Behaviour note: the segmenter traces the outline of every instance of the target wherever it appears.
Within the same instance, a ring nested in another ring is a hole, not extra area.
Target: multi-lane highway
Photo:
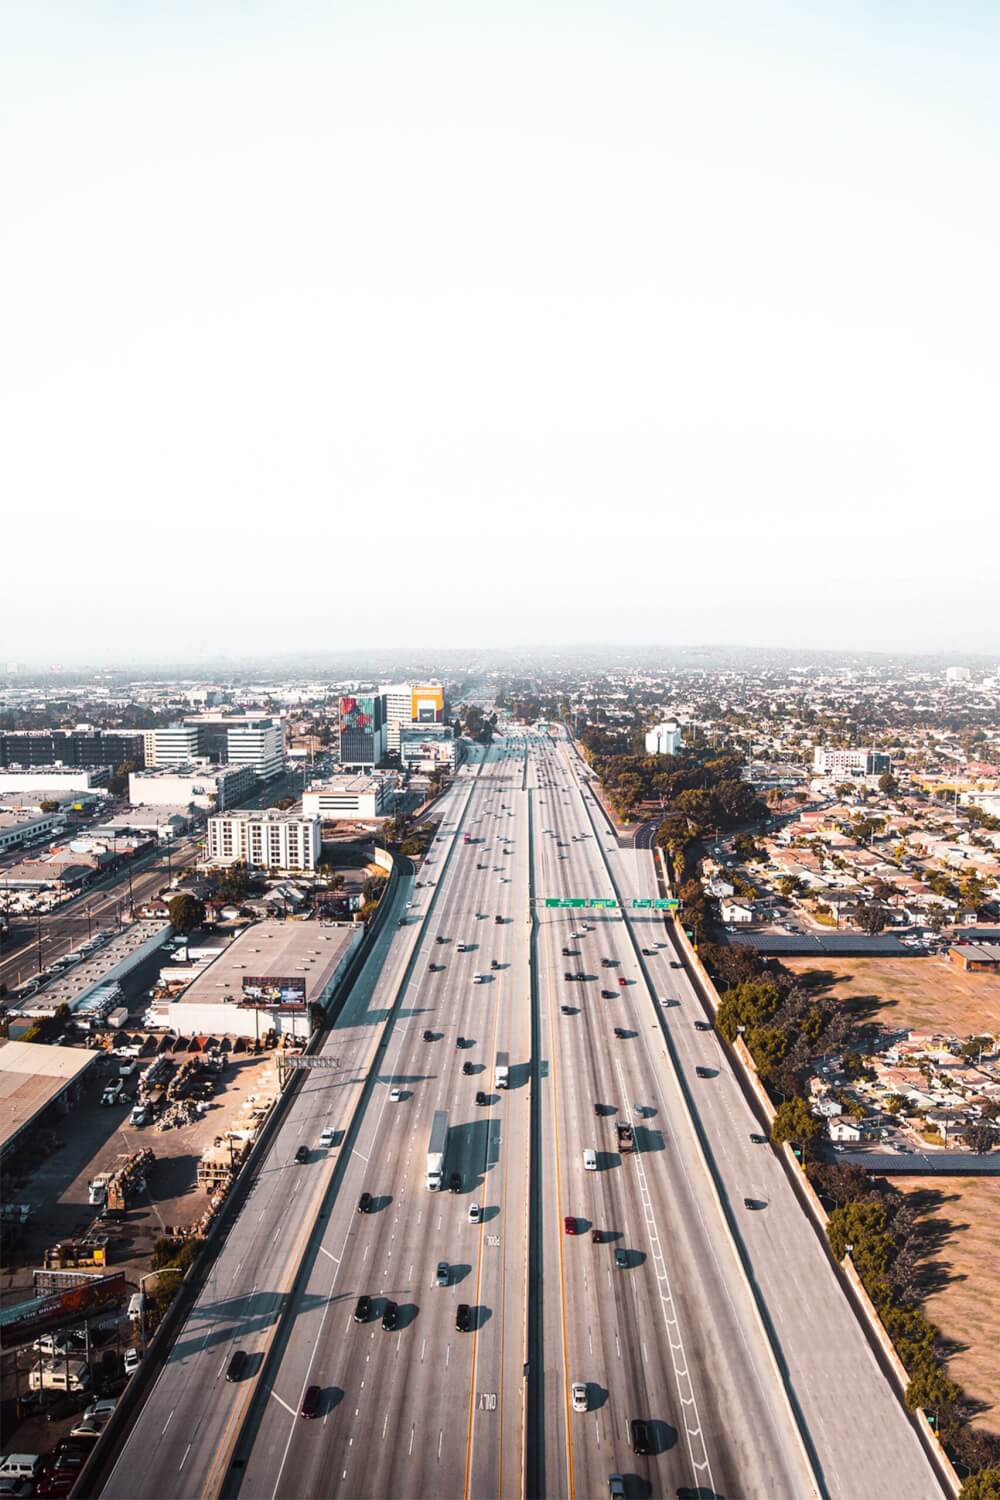
[[[438,837],[411,888],[408,926],[388,928],[323,1050],[337,1066],[306,1080],[104,1491],[113,1496],[343,1497],[604,1495],[617,1474],[627,1495],[933,1497],[942,1494],[912,1425],[884,1376],[772,1148],[750,1140],[760,1129],[705,1018],[664,920],[610,910],[546,908],[545,897],[619,901],[657,894],[652,851],[620,849],[567,741],[538,734],[503,740],[465,766],[441,806]],[[441,1110],[450,1122],[443,1192],[428,1191],[425,1171],[433,1117]],[[252,1355],[244,1380],[227,1384],[224,1370],[236,1348]],[[509,1059],[509,1088],[494,1086],[498,1053]],[[618,1125],[630,1126],[636,1150],[620,1149]],[[335,1149],[319,1145],[325,1127],[340,1132]],[[293,1160],[301,1143],[312,1149],[305,1166]],[[300,1415],[315,1386],[315,1416]]]

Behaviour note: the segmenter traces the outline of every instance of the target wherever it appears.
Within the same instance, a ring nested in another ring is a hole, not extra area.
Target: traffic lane
[[[359,1143],[358,1151],[360,1156],[370,1158],[375,1153],[374,1142],[370,1142],[362,1139]],[[406,1188],[405,1175],[402,1181],[397,1177],[391,1177],[391,1185],[398,1190],[392,1196],[394,1202],[398,1201],[398,1196],[402,1194]],[[424,1144],[424,1151],[426,1148],[426,1140],[429,1133],[429,1114],[423,1123],[425,1128],[420,1130],[419,1133]],[[378,1492],[377,1486],[383,1482],[377,1471],[370,1479],[371,1484],[377,1487],[371,1492],[376,1493]],[[390,1056],[390,1062],[394,1067],[398,1067],[398,1059]],[[308,1338],[303,1341],[298,1341],[308,1346],[310,1342]],[[430,1280],[430,1273],[428,1269],[426,1279]],[[394,1154],[391,1150],[388,1154],[391,1159]],[[365,1483],[369,1483],[369,1478],[366,1477]],[[258,1438],[258,1448],[261,1441]],[[406,1067],[405,1061],[402,1067]],[[422,1168],[422,1162],[418,1165]],[[432,1101],[436,1103],[440,1101]],[[454,991],[454,984],[452,988]],[[398,1227],[396,1231],[398,1234]]]
[[[760,1412],[765,1417],[772,1405],[783,1408],[782,1393],[758,1325],[754,1321],[754,1310],[748,1294],[744,1296],[745,1284],[733,1250],[732,1264],[727,1267],[728,1277],[719,1273],[717,1291],[725,1292],[728,1285],[733,1285],[743,1307],[739,1318],[734,1320],[727,1346],[742,1335],[757,1351],[742,1383],[742,1407],[747,1405],[746,1390],[756,1388]],[[630,1021],[627,1028],[634,1034],[617,1045],[619,1065],[629,1070],[647,1054],[644,1065],[629,1081],[629,1086],[642,1092],[633,1095],[634,1100],[649,1098],[658,1101],[653,1112],[663,1114],[660,1081],[669,1068],[665,1051],[655,1058],[649,1055],[647,1037],[651,1007],[645,984],[638,983],[627,987],[625,1005]],[[755,1424],[752,1431],[744,1428],[741,1443],[739,1433],[733,1434],[731,1422],[717,1423],[712,1419],[719,1407],[711,1401],[705,1403],[705,1451],[692,1453],[692,1462],[711,1462],[718,1482],[720,1461],[724,1466],[724,1473],[736,1476],[751,1471],[740,1466],[746,1461],[733,1456],[734,1435],[738,1449],[751,1449],[762,1428]],[[770,1433],[772,1446],[779,1470],[785,1449],[791,1449],[790,1463],[785,1465],[801,1482],[807,1482],[790,1421]],[[698,1159],[697,1145],[682,1096],[676,1091],[675,1103],[679,1109],[679,1124],[686,1127],[689,1148],[694,1159]],[[615,956],[632,951],[624,923],[609,924],[608,930],[622,946]],[[713,1393],[719,1388],[719,1375],[708,1364],[702,1374],[701,1386]],[[698,1278],[698,1250],[690,1262],[685,1283]],[[721,1347],[715,1361],[724,1365],[726,1374],[733,1358]],[[666,1201],[676,1205],[678,1198],[676,1185],[669,1190]],[[637,969],[633,954],[629,965],[622,957],[621,968]],[[700,1185],[711,1193],[711,1182],[706,1176]],[[720,1222],[717,1229],[727,1241],[724,1224]],[[636,1168],[645,1171],[643,1164],[636,1158]],[[643,1126],[644,1137],[655,1139]],[[675,1129],[675,1142],[684,1139]],[[647,1206],[647,1215],[655,1213],[655,1208]],[[711,1458],[713,1447],[721,1457]],[[664,1278],[668,1275],[666,1263],[663,1268]],[[641,1049],[634,1047],[636,1040],[642,1044]],[[767,1482],[765,1469],[761,1482]],[[692,1203],[690,1217],[696,1209]],[[739,1389],[735,1394],[738,1400],[741,1394]],[[584,859],[595,857],[584,854]]]
[[[585,1420],[585,1414],[569,1411],[566,1419],[575,1435],[572,1447],[574,1482],[584,1494],[599,1492],[611,1470],[621,1472],[634,1462],[630,1447],[628,1422],[637,1416],[655,1421],[666,1408],[666,1385],[648,1365],[640,1331],[640,1270],[635,1276],[617,1271],[618,1282],[611,1280],[612,1244],[622,1235],[628,1240],[630,1258],[643,1255],[626,1210],[617,1200],[612,1162],[617,1159],[596,1136],[592,1098],[613,1093],[590,1047],[586,1010],[563,1025],[560,1099],[566,1148],[561,1156],[566,1210],[582,1233],[566,1238],[565,1270],[568,1317],[567,1385],[578,1380],[587,1385],[588,1412],[594,1411],[593,1421]],[[665,1452],[662,1459],[642,1461],[646,1480],[652,1475],[656,1494],[691,1477],[677,1454]],[[584,1170],[581,1153],[589,1147],[601,1148],[598,1171]],[[590,1227],[602,1228],[602,1248],[592,1244]]]
[[[122,1454],[124,1494],[136,1494],[136,1474],[141,1473],[150,1494],[169,1493],[176,1474],[185,1473],[184,1485],[203,1483],[204,1463],[214,1460],[230,1435],[233,1412],[242,1412],[241,1393],[234,1387],[206,1406],[200,1390],[206,1381],[214,1388],[219,1378],[213,1364],[215,1345],[235,1337],[235,1329],[257,1335],[257,1351],[269,1339],[284,1299],[284,1289],[275,1290],[274,1266],[284,1266],[293,1252],[301,1220],[287,1211],[302,1186],[301,1168],[292,1162],[306,1125],[316,1126],[318,1117],[329,1123],[331,1107],[348,1100],[348,1090],[330,1091],[329,1081],[318,1071],[308,1073],[297,1093],[222,1248],[206,1284],[189,1315]],[[315,1213],[329,1170],[316,1179],[311,1213]],[[323,1044],[324,1055],[344,1041],[334,1030]],[[178,1454],[183,1433],[201,1434]],[[172,1429],[162,1453],[155,1431],[162,1422],[161,1439]],[[267,1256],[262,1274],[260,1254]]]
[[[714,1034],[697,1032],[681,1015],[702,1017],[703,1010],[685,970],[669,971],[683,1002],[664,1016],[691,1081],[696,1101],[751,1267],[825,1476],[835,1494],[866,1496],[884,1492],[891,1479],[908,1484],[915,1497],[941,1493],[918,1440],[837,1282],[826,1252],[802,1211],[781,1166],[771,1149],[750,1142],[760,1128]],[[834,1409],[820,1395],[832,1385],[845,1393]],[[672,955],[672,948],[648,963],[661,976]],[[767,1204],[766,1212],[743,1208],[744,1194]],[[700,1064],[718,1069],[713,1079],[698,1079],[694,1069]],[[826,1338],[815,1338],[817,1325],[826,1329]]]
[[[835,1277],[827,1255],[793,1193],[780,1162],[768,1145],[752,1145],[750,1135],[760,1130],[716,1040],[691,1028],[690,1038],[681,1029],[676,1042],[693,1075],[696,1057],[719,1070],[714,1078],[699,1081],[698,1108],[704,1122],[745,1250],[826,1477],[836,1494],[865,1496],[884,1492],[892,1473],[915,1495],[940,1493],[918,1440]],[[827,1389],[833,1381],[845,1396],[834,1408],[818,1397],[817,1384]],[[856,1458],[858,1441],[868,1446],[863,1466]],[[806,1330],[826,1329],[825,1338],[806,1337]],[[743,1195],[763,1207],[750,1210],[743,1205]]]

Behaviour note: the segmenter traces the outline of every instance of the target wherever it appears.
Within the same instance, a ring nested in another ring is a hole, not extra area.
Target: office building
[[[270,779],[282,772],[285,760],[283,720],[274,717],[249,714],[206,713],[184,716],[183,725],[196,727],[198,755],[221,763],[250,765],[262,779]]]
[[[142,766],[144,754],[143,733],[110,731],[88,726],[81,726],[73,730],[56,730],[0,732],[0,766],[13,768],[50,767],[59,766],[96,769],[117,766],[127,762]]]
[[[270,810],[244,810],[211,816],[208,821],[208,858],[210,863],[221,865],[244,863],[256,868],[293,872],[312,872],[319,862],[321,849],[321,825],[318,816]]]
[[[656,725],[645,734],[645,749],[647,754],[672,755],[676,754],[682,745],[682,736],[680,728],[674,720],[669,720]]]
[[[268,780],[281,774],[284,769],[284,727],[281,721],[265,718],[253,718],[229,726],[227,733],[227,759],[230,764],[250,766],[261,779]]]
[[[403,682],[382,687],[379,691],[382,703],[385,732],[385,746],[387,750],[398,751],[400,747],[400,729],[413,724],[440,724],[444,717],[444,699],[443,688],[440,682],[415,683]]]
[[[841,775],[845,774],[876,775],[891,773],[892,763],[889,754],[862,749],[837,749],[831,750],[816,746],[813,757],[813,771],[819,775]]]
[[[432,771],[439,768],[451,771],[455,769],[457,752],[453,729],[450,725],[433,723],[403,725],[399,727],[399,745],[401,766],[406,771]]]
[[[327,821],[347,819],[371,819],[391,815],[394,809],[398,778],[390,773],[377,776],[337,776],[315,785],[305,791],[302,799],[303,813]]]
[[[187,765],[199,757],[199,739],[197,726],[188,724],[177,724],[167,727],[144,731],[144,745],[145,767],[152,768]]]
[[[340,743],[339,760],[345,768],[375,767],[383,758],[385,751],[381,695],[374,693],[353,696],[342,695],[339,700],[339,727]]]

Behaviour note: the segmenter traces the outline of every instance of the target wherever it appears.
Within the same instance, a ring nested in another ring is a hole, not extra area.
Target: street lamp
[[[162,1267],[140,1276],[138,1282],[140,1300],[139,1319],[139,1327],[141,1354],[145,1357],[146,1350],[145,1313],[145,1297],[143,1289],[144,1283],[149,1280],[157,1277],[164,1271],[168,1270],[179,1271],[178,1267]]]

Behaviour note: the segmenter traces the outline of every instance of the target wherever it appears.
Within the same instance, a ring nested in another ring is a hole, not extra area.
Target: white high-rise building
[[[682,745],[682,737],[681,730],[676,721],[670,720],[653,727],[645,736],[645,748],[647,754],[675,755]]]
[[[318,817],[270,810],[239,810],[208,818],[208,858],[211,863],[223,865],[245,863],[256,868],[289,871],[311,871],[316,868],[321,852],[321,825]]]
[[[199,756],[198,731],[196,725],[176,724],[166,727],[144,731],[144,761],[147,768],[188,765]]]
[[[400,728],[414,724],[439,724],[443,721],[444,697],[442,685],[438,680],[424,683],[405,682],[380,687],[379,692],[382,699],[382,716],[387,750],[398,751],[400,747]]]
[[[945,669],[945,679],[948,684],[962,684],[970,682],[972,674],[968,667],[956,666],[952,666]]]
[[[262,779],[269,779],[281,774],[285,764],[284,723],[268,718],[235,721],[227,727],[227,760],[232,765],[250,765]]]

